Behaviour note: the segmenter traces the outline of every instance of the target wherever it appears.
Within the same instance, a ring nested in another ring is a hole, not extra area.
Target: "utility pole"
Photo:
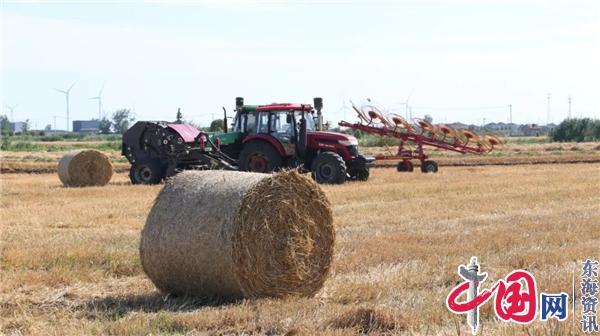
[[[551,93],[548,93],[547,98],[547,117],[546,124],[547,126],[550,122],[551,106]]]
[[[67,126],[66,130],[68,133],[70,125],[69,124],[70,117],[69,114],[69,95],[68,93],[64,96],[66,96],[66,108]]]
[[[56,125],[56,117],[58,116],[53,116],[53,121],[54,129],[55,131],[57,126]]]
[[[571,111],[572,99],[570,95],[568,98],[568,119],[571,119]]]
[[[509,137],[512,136],[513,123],[512,110],[512,104],[510,104],[509,107]]]

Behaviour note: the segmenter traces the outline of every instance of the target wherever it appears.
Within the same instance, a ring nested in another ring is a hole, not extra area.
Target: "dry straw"
[[[162,291],[180,295],[228,298],[298,295],[313,296],[322,286],[328,273],[332,259],[335,234],[330,203],[321,189],[314,181],[293,171],[282,172],[272,175],[226,171],[189,171],[178,174],[163,187],[151,210],[142,233],[140,252],[143,269],[156,286]]]
[[[92,186],[102,186],[107,184],[110,180],[113,174],[113,168],[109,158],[103,153],[96,150],[78,150],[67,153],[63,156],[59,162],[58,167],[58,174],[61,181],[65,186],[73,187]]]

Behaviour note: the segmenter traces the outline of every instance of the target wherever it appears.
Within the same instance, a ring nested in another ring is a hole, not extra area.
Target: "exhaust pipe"
[[[322,131],[323,129],[323,120],[321,111],[323,107],[323,102],[321,97],[316,97],[313,99],[314,105],[314,107],[317,112],[317,118],[316,127],[318,131]]]
[[[236,97],[235,101],[235,105],[237,110],[241,110],[244,105],[244,98],[242,97]]]

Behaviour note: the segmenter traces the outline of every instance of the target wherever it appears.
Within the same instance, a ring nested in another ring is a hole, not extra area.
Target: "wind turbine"
[[[67,122],[67,126],[66,130],[68,133],[69,129],[69,94],[72,88],[75,84],[74,82],[67,90],[63,90],[57,89],[55,87],[55,90],[64,94],[65,94],[66,102],[66,108]]]
[[[412,95],[414,91],[414,88],[413,88],[407,97],[405,101],[397,103],[396,102],[397,105],[395,106],[404,106],[405,108],[405,116],[407,120],[412,120],[412,109],[409,105],[409,102]]]
[[[102,94],[104,87],[103,85],[100,91],[99,90],[98,96],[89,98],[89,99],[93,99],[98,100],[98,105],[99,121],[102,117]]]
[[[15,105],[11,106],[7,105],[6,106],[10,111],[10,117],[11,115],[10,121],[13,122],[14,122],[14,109],[19,105]]]
[[[414,88],[413,88],[410,93],[407,97],[405,101],[400,105],[405,105],[406,111],[406,116],[407,120],[412,120],[412,109],[409,105],[409,101],[414,91]]]

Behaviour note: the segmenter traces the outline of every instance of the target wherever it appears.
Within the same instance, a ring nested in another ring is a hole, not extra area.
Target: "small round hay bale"
[[[268,297],[281,297],[289,295],[312,296],[321,288],[329,272],[332,259],[335,235],[331,206],[323,191],[313,180],[294,171],[283,172],[272,175],[231,171],[187,171],[179,174],[167,182],[157,197],[143,228],[140,246],[140,255],[143,268],[146,274],[161,291],[175,294],[217,298]]]
[[[58,174],[61,181],[65,186],[71,187],[94,186],[102,186],[107,184],[110,180],[113,174],[113,168],[109,158],[103,153],[96,150],[78,150],[67,153],[63,156],[59,162],[58,167]]]

